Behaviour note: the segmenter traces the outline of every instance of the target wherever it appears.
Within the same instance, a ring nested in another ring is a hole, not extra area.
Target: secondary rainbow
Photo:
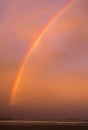
[[[79,0],[72,0],[67,4],[59,11],[53,16],[43,28],[36,38],[31,45],[31,48],[30,46],[24,58],[23,59],[18,72],[14,83],[12,89],[11,93],[10,102],[11,105],[15,103],[14,102],[17,90],[20,82],[21,76],[24,70],[26,64],[28,60],[31,55],[31,54],[36,46],[37,46],[39,42],[43,37],[45,34],[54,23],[57,19],[58,18],[59,18],[75,4],[77,4],[75,3]]]

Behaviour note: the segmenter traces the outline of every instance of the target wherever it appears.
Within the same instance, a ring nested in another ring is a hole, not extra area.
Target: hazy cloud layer
[[[7,116],[9,115],[14,117],[23,116],[23,117],[37,120],[42,119],[55,119],[78,116],[76,118],[88,118],[88,106],[86,105],[88,101],[88,67],[88,16],[87,12],[88,12],[88,0],[81,0],[73,7],[69,10],[59,19],[58,19],[48,31],[39,44],[34,50],[27,64],[23,73],[15,99],[15,103],[13,107],[9,105],[9,101],[11,90],[22,60],[32,42],[35,38],[42,28],[52,16],[66,4],[70,0],[46,0],[48,1],[40,0],[23,0],[6,0],[0,0],[0,87],[1,96],[0,100],[1,104],[0,111],[0,116]]]

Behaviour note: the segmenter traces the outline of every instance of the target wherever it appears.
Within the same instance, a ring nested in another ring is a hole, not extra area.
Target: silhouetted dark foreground
[[[83,123],[79,122],[81,123],[67,122],[64,123],[60,122],[53,122],[55,123],[51,122],[46,123],[44,122],[10,122],[6,121],[8,122],[0,122],[0,130],[88,130],[88,123]]]
[[[51,126],[49,125],[45,126],[41,125],[43,126],[37,125],[39,126],[0,126],[0,130],[88,130],[88,126],[53,126],[55,125]]]

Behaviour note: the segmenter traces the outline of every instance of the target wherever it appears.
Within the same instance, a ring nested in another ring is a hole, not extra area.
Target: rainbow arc
[[[29,59],[29,58],[31,55],[33,51],[39,43],[40,41],[46,33],[55,22],[55,21],[63,15],[65,14],[63,13],[65,13],[74,5],[75,5],[78,0],[72,0],[68,3],[60,10],[52,17],[42,29],[41,31],[33,42],[32,41],[31,48],[30,46],[24,58],[23,59],[19,69],[14,83],[12,89],[11,93],[10,102],[11,105],[14,104],[15,98],[17,91],[17,90],[19,86],[20,80],[26,64]]]

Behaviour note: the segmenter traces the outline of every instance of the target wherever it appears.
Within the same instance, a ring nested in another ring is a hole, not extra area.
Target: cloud
[[[61,109],[67,108],[64,114],[66,117],[66,112],[73,110],[76,114],[76,109],[82,111],[79,109],[83,107],[84,110],[88,101],[87,90],[88,83],[87,79],[88,75],[88,43],[88,27],[87,22],[88,24],[87,9],[87,0],[79,2],[65,15],[60,19],[57,20],[55,24],[51,27],[44,37],[33,51],[33,52],[26,65],[22,76],[20,82],[17,92],[15,102],[15,106],[25,110],[21,110],[25,113],[26,109],[30,114],[33,109],[35,111],[35,115],[39,111],[47,113],[51,110],[49,114],[53,113],[56,109],[56,114],[61,112],[63,113]],[[26,1],[22,0],[17,1],[13,0],[14,1],[9,0],[8,5],[0,1],[0,5],[2,5],[2,16],[0,12],[0,16],[1,20],[0,25],[0,67],[0,76],[1,82],[0,80],[1,88],[1,100],[3,101],[2,106],[3,107],[8,104],[11,90],[17,73],[19,69],[21,60],[23,59],[28,48],[32,41],[36,36],[36,34],[40,31],[42,27],[48,20],[57,10],[61,8],[64,2],[51,0],[45,1],[38,0],[38,3],[34,0],[31,2],[27,0]],[[2,96],[5,95],[5,98]],[[12,110],[11,113],[12,115]]]

